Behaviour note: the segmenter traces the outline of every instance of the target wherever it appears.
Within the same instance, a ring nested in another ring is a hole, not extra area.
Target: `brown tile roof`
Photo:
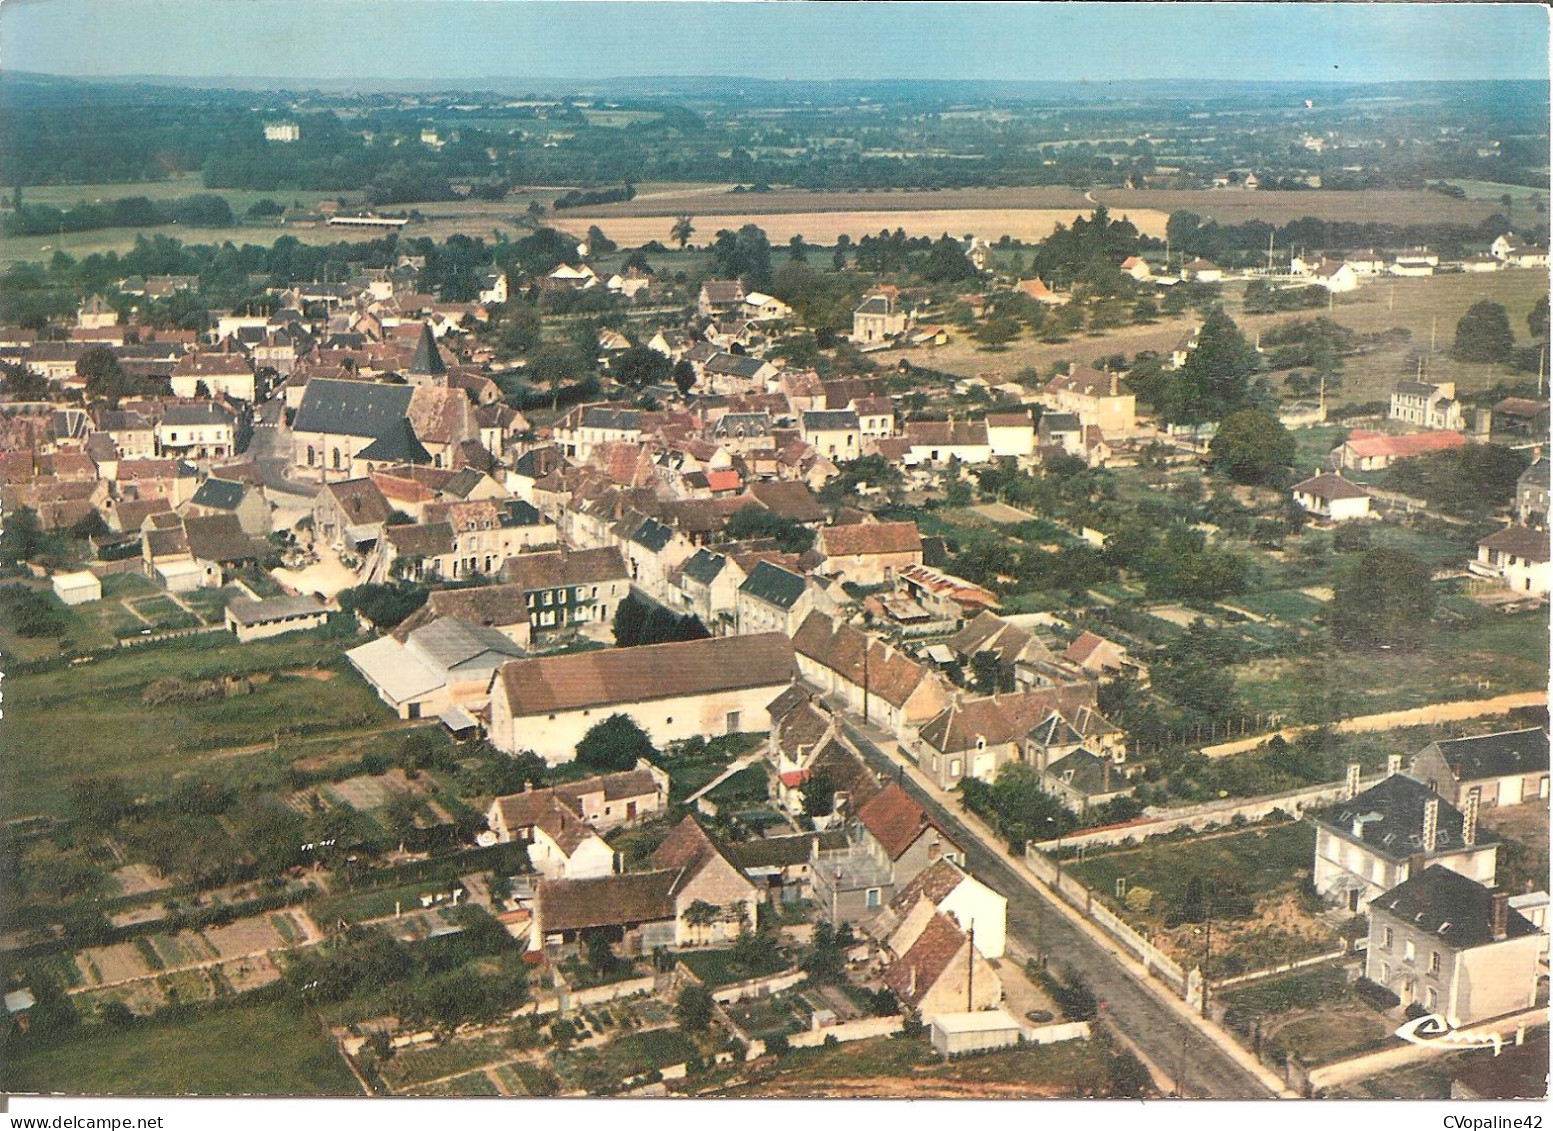
[[[1296,493],[1311,495],[1316,498],[1331,500],[1362,498],[1369,497],[1368,492],[1358,485],[1335,473],[1327,472],[1304,480],[1294,485],[1291,490]]]
[[[1087,681],[1064,686],[1037,689],[1012,694],[960,700],[952,703],[919,729],[921,740],[940,752],[969,750],[982,738],[989,745],[1018,742],[1055,709],[1066,715],[1084,705],[1094,705],[1096,687]]]
[[[394,509],[373,478],[363,478],[344,481],[328,485],[323,489],[336,501],[348,523],[355,525],[384,523]]]
[[[625,926],[674,919],[676,911],[672,892],[679,875],[677,870],[626,874],[576,880],[546,880],[539,883],[536,895],[535,915],[538,929],[547,934],[608,926]]]
[[[747,491],[755,500],[778,516],[802,523],[819,522],[825,517],[825,510],[811,489],[805,483],[788,481],[753,482]]]
[[[910,909],[918,898],[925,897],[936,907],[966,880],[966,874],[947,858],[942,857],[922,871],[905,887],[898,892],[893,902],[896,908],[904,912]]]
[[[1537,530],[1518,525],[1511,525],[1479,541],[1478,546],[1491,550],[1529,559],[1535,562],[1549,562],[1550,539],[1548,530]]]
[[[828,741],[811,763],[809,768],[811,775],[823,769],[829,773],[837,791],[848,794],[851,800],[851,810],[854,814],[880,793],[882,788],[873,774],[854,750],[838,741]]]
[[[985,421],[956,421],[944,422],[918,421],[908,423],[905,428],[906,437],[913,446],[976,446],[989,444]]]
[[[866,652],[869,691],[897,708],[902,707],[927,676],[926,670],[905,654],[889,647],[850,625],[836,624],[817,610],[807,616],[792,640],[794,650],[833,671],[849,682],[859,686],[863,684]]]
[[[560,551],[524,554],[508,559],[502,569],[503,579],[527,591],[534,591],[628,579],[629,572],[619,551],[612,546],[596,549],[565,552]]]
[[[196,558],[207,561],[226,563],[236,562],[260,556],[261,549],[242,529],[237,514],[224,513],[203,517],[189,517],[183,521],[190,550]]]
[[[859,819],[880,844],[892,860],[899,859],[916,841],[923,831],[930,827],[943,832],[920,805],[909,796],[899,783],[890,783],[858,810]]]
[[[426,604],[395,628],[391,634],[402,643],[413,630],[442,617],[453,617],[475,625],[490,628],[501,628],[530,623],[524,590],[518,585],[494,585],[456,590],[432,590]]]
[[[1466,438],[1460,433],[1444,431],[1425,432],[1395,436],[1356,431],[1351,433],[1345,445],[1358,457],[1377,457],[1404,458],[1466,446]]]
[[[1113,382],[1117,379],[1111,374],[1092,369],[1085,369],[1072,374],[1064,374],[1053,377],[1046,385],[1046,392],[1053,394],[1067,392],[1087,397],[1098,398],[1112,395]]]
[[[791,642],[781,633],[716,638],[517,660],[501,666],[498,687],[493,693],[504,695],[513,717],[526,717],[588,707],[600,707],[788,683],[795,675]]]
[[[915,1006],[924,999],[963,948],[969,945],[968,939],[947,915],[937,912],[907,952],[890,965],[885,975],[885,982],[904,1004]]]
[[[387,526],[384,537],[394,548],[396,555],[406,557],[418,557],[435,556],[451,552],[454,544],[454,530],[446,523]]]
[[[895,553],[920,553],[922,546],[920,533],[914,521],[900,522],[885,522],[826,527],[820,531],[820,548],[825,557],[840,557],[861,555]]]
[[[576,803],[584,796],[600,793],[609,801],[647,796],[660,792],[660,785],[649,770],[636,769],[595,776],[582,780],[563,784],[555,787],[558,794]]]

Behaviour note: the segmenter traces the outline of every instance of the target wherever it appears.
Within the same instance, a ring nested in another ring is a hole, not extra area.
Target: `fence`
[[[1212,988],[1215,992],[1315,965],[1327,963],[1345,957],[1350,953],[1345,942],[1332,951],[1302,959],[1294,960],[1272,967],[1218,980],[1212,983]]]
[[[215,633],[224,633],[228,631],[224,624],[218,624],[155,632],[145,635],[122,638],[117,641],[117,647],[122,648],[191,636]]]
[[[1188,976],[1179,965],[1133,928],[1093,898],[1091,891],[1070,874],[1062,873],[1060,865],[1030,845],[1025,850],[1025,862],[1033,874],[1068,903],[1083,914],[1129,951],[1144,965],[1146,971],[1153,974],[1179,994],[1186,995]]]

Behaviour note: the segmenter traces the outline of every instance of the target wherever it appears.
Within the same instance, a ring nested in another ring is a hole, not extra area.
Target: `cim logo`
[[[1503,1039],[1499,1034],[1491,1032],[1457,1030],[1443,1017],[1437,1014],[1427,1014],[1407,1022],[1394,1031],[1396,1036],[1415,1045],[1448,1045],[1463,1049],[1478,1048],[1492,1048],[1496,1057],[1503,1048]]]

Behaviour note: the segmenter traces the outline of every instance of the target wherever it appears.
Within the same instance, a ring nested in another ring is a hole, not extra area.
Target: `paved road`
[[[852,724],[846,731],[877,769],[897,778],[909,794],[937,818],[964,849],[971,872],[1008,899],[1007,936],[1031,954],[1046,954],[1057,968],[1065,966],[1078,973],[1103,1002],[1113,1023],[1130,1037],[1161,1070],[1179,1081],[1183,1094],[1193,1098],[1246,1099],[1271,1098],[1263,1084],[1154,998],[1151,992],[1138,985],[1130,971],[1052,907],[1050,897],[1021,878],[1002,855],[984,848],[952,811],[948,811],[918,787],[908,776],[899,775],[894,761]]]

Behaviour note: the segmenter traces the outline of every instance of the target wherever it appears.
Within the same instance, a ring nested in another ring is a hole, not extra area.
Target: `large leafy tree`
[[[1296,442],[1287,429],[1271,414],[1257,410],[1242,410],[1225,417],[1209,448],[1213,465],[1224,470],[1237,482],[1247,484],[1277,484],[1295,459]]]
[[[770,242],[764,231],[755,224],[746,224],[735,232],[724,229],[718,232],[712,247],[714,272],[722,278],[739,278],[750,289],[766,289],[770,284],[772,275]]]
[[[921,270],[922,278],[931,283],[955,282],[976,277],[977,273],[975,266],[969,260],[960,244],[945,234],[931,248]]]
[[[1231,413],[1248,405],[1251,399],[1251,382],[1259,366],[1258,353],[1222,308],[1216,308],[1207,316],[1199,333],[1198,345],[1175,376],[1166,393],[1163,415],[1172,423],[1196,424],[1223,419]]]
[[[655,759],[658,752],[647,733],[628,715],[617,713],[595,724],[577,745],[577,762],[596,772],[613,772],[633,769],[639,759]]]
[[[1328,609],[1328,621],[1335,640],[1346,648],[1414,650],[1426,641],[1437,598],[1428,564],[1404,551],[1376,547],[1346,564],[1334,586],[1334,594]]]
[[[1478,362],[1503,362],[1510,360],[1514,347],[1514,337],[1506,310],[1501,304],[1489,301],[1482,301],[1473,305],[1458,322],[1453,354],[1459,360]]]

